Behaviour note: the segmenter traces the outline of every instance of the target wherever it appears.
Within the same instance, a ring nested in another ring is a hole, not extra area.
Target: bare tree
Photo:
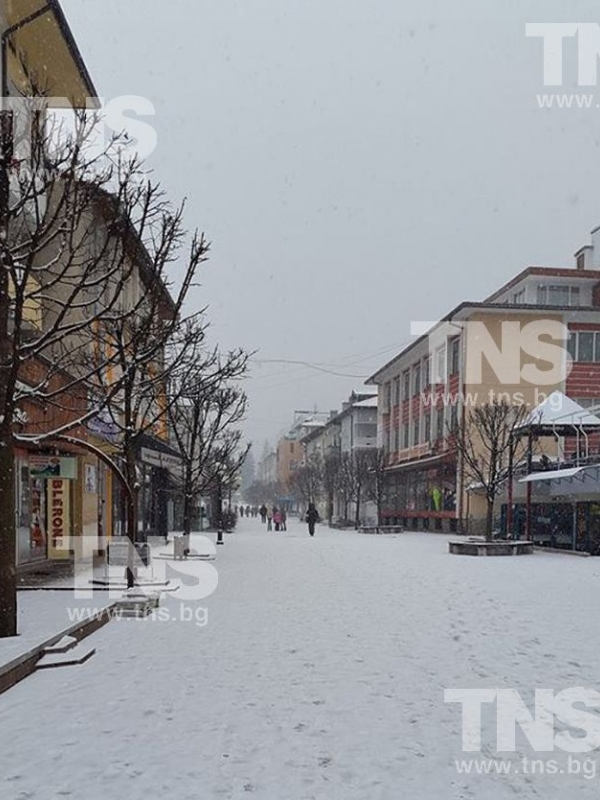
[[[378,448],[374,450],[369,450],[366,456],[367,466],[367,478],[365,490],[365,498],[371,501],[376,505],[377,511],[377,526],[382,525],[382,508],[386,485],[386,479],[387,465],[388,461],[386,451],[382,448]]]
[[[190,536],[194,503],[204,490],[217,485],[221,487],[238,474],[249,450],[249,445],[242,445],[242,434],[238,427],[244,419],[247,406],[247,397],[237,384],[246,374],[249,355],[242,350],[231,351],[223,356],[216,350],[206,351],[201,342],[192,351],[191,365],[185,367],[172,383],[176,402],[169,404],[169,416],[172,434],[183,459],[182,487],[184,535]]]
[[[34,132],[23,151],[14,151],[13,117],[3,114],[1,127],[2,167],[0,177],[0,508],[0,637],[16,635],[15,441],[34,446],[68,437],[86,447],[83,426],[108,408],[120,410],[112,415],[122,424],[129,405],[138,403],[140,379],[161,383],[161,348],[172,331],[197,266],[203,259],[207,248],[202,236],[193,237],[180,290],[170,311],[157,298],[169,293],[171,263],[179,256],[186,236],[182,223],[183,207],[171,209],[160,188],[148,180],[140,163],[119,157],[118,148],[124,141],[117,135],[99,152],[94,135],[96,119],[84,113],[78,114],[71,130],[57,130],[44,122],[46,115],[38,106],[31,118]],[[149,378],[151,364],[157,364],[155,375]]]
[[[343,512],[344,524],[349,523],[349,508],[351,503],[354,502],[356,495],[356,464],[350,453],[345,452],[340,455],[339,462],[338,473],[336,483],[336,492],[343,506]]]
[[[322,486],[326,500],[326,514],[329,525],[331,525],[334,511],[334,502],[336,490],[339,482],[340,464],[340,454],[335,450],[325,455],[323,459],[322,470],[321,474],[322,480]]]
[[[295,470],[290,481],[292,489],[300,500],[306,505],[313,502],[316,506],[321,494],[321,488],[323,483],[322,472],[323,467],[322,460],[318,455],[313,455],[308,458],[304,464]]]
[[[465,478],[475,484],[484,492],[486,500],[486,515],[485,534],[487,541],[491,540],[493,532],[494,502],[508,476],[510,462],[516,465],[525,459],[526,449],[519,437],[514,436],[516,429],[520,427],[529,413],[526,405],[511,405],[503,399],[470,409],[466,416],[465,423],[454,432],[456,450],[463,466]]]

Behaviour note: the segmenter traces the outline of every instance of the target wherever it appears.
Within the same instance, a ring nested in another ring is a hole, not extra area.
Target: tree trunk
[[[486,524],[485,535],[486,541],[492,541],[493,525],[493,519],[494,499],[487,498],[486,520]]]
[[[15,492],[14,447],[12,440],[12,433],[3,428],[0,438],[0,593],[0,638],[17,636],[16,526],[15,513]]]
[[[126,533],[131,543],[129,563],[126,572],[127,584],[127,588],[133,588],[135,584],[136,574],[133,562],[133,553],[135,549],[135,544],[137,536],[138,512],[137,505],[139,494],[137,487],[135,456],[133,444],[126,445],[126,475],[127,481],[132,491],[132,495],[126,492],[127,512],[126,517],[127,525],[127,529]]]
[[[356,500],[355,519],[355,527],[357,531],[360,526],[360,516],[361,498],[361,494],[360,489],[357,494]]]

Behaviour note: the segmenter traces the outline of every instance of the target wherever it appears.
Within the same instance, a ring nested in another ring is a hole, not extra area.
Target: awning
[[[451,454],[449,453],[437,454],[439,455],[430,456],[419,459],[415,459],[386,467],[386,472],[393,472],[414,469],[419,469],[422,467],[428,466],[432,467],[438,464],[451,463]]]
[[[554,470],[543,471],[530,474],[523,478],[519,479],[519,483],[527,483],[557,480],[572,477],[585,469],[584,465],[576,467]]]
[[[93,84],[58,0],[7,0],[3,4],[8,35],[7,42],[8,77],[19,95],[30,96],[32,82],[38,91],[49,99],[49,107],[68,107],[69,103],[76,108],[98,108],[97,93]]]

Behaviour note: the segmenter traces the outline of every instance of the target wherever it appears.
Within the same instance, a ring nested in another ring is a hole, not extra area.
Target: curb
[[[37,663],[42,656],[45,649],[56,643],[66,636],[71,636],[80,641],[86,638],[108,623],[112,618],[112,612],[115,602],[106,607],[94,617],[74,624],[54,635],[3,665],[0,665],[0,694],[11,688],[35,671]]]
[[[534,545],[534,551],[542,553],[551,553],[558,554],[567,555],[586,558],[591,557],[590,553],[582,551],[578,551]]]

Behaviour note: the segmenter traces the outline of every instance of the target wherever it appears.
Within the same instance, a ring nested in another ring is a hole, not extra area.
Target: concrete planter
[[[467,539],[463,540],[455,540],[449,542],[449,552],[453,554],[476,556],[512,556],[533,554],[533,542],[529,541],[511,541],[505,540],[488,542],[476,539]]]

